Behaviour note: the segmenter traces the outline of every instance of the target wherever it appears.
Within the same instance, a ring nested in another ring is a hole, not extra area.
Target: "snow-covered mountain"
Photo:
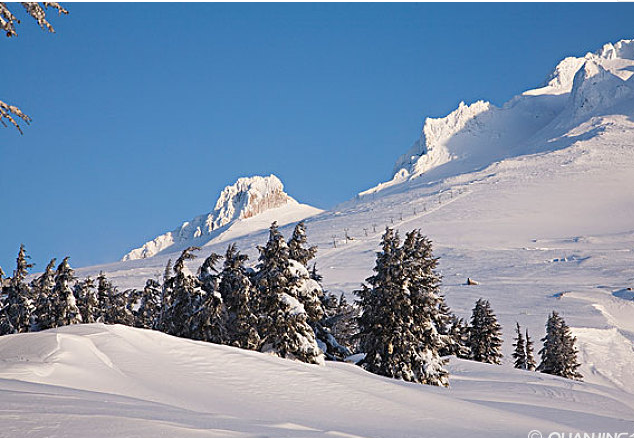
[[[318,214],[321,210],[298,202],[287,194],[281,181],[274,174],[265,177],[257,176],[240,178],[232,185],[226,187],[222,190],[213,210],[209,213],[198,216],[191,220],[184,223],[179,227],[158,237],[131,251],[123,257],[122,261],[148,258],[168,249],[180,250],[183,245],[188,246],[194,243],[200,244],[202,239],[218,235],[218,229],[225,231],[238,221],[245,220],[269,212],[265,221],[250,221],[248,226],[241,227],[243,232],[251,231],[267,227],[276,217],[280,225]]]
[[[461,102],[458,108],[445,117],[426,119],[420,136],[409,150],[396,161],[393,179],[361,194],[366,195],[418,177],[436,168],[435,177],[453,176],[475,170],[509,157],[551,151],[567,144],[553,142],[588,120],[606,115],[629,113],[634,95],[634,40],[622,40],[614,44],[608,43],[595,53],[589,53],[582,57],[568,57],[561,61],[548,78],[544,86],[528,91],[516,96],[499,108],[488,102],[478,101],[470,105]]]

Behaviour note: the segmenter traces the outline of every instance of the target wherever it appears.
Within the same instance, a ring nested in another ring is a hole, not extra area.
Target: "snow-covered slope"
[[[366,195],[417,177],[436,168],[435,177],[453,176],[487,166],[502,159],[526,154],[551,151],[562,146],[550,144],[552,140],[564,135],[572,129],[594,117],[621,112],[618,105],[632,102],[634,95],[634,40],[623,40],[613,44],[609,43],[595,53],[589,53],[580,58],[568,57],[561,61],[554,70],[543,87],[525,92],[515,97],[499,108],[488,102],[478,101],[470,105],[461,103],[457,109],[443,118],[427,118],[419,138],[409,150],[396,161],[393,179],[361,194]]]
[[[255,217],[275,209],[273,217],[278,217],[281,224],[300,220],[318,213],[322,211],[313,207],[299,203],[285,192],[282,182],[274,175],[265,177],[257,176],[240,178],[232,185],[225,187],[222,191],[212,212],[198,216],[190,221],[184,222],[179,228],[159,236],[140,247],[131,251],[123,257],[122,261],[148,258],[166,250],[179,250],[194,243],[201,244],[201,240],[207,241],[219,233],[212,233],[218,230],[231,228],[236,231],[232,225],[239,221]],[[262,225],[262,220],[256,221],[249,221],[246,227],[244,223],[239,227],[243,232],[269,226],[271,221],[267,218],[267,223]]]
[[[259,353],[172,337],[161,333],[125,327],[93,324],[67,327],[39,333],[0,337],[0,436],[59,437],[69,438],[100,437],[328,437],[416,438],[421,437],[524,437],[533,429],[548,432],[589,431],[630,432],[634,419],[634,396],[617,389],[500,367],[456,360],[449,366],[453,376],[451,389],[405,383],[373,375],[353,365],[337,363],[320,366],[298,363]]]

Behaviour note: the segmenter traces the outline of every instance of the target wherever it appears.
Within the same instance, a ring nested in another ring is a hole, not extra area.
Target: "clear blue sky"
[[[40,31],[32,20],[22,17],[18,38],[3,38],[0,99],[17,104],[34,119],[22,137],[14,129],[0,129],[0,266],[11,272],[19,244],[24,243],[41,271],[49,258],[70,255],[73,266],[115,261],[130,249],[196,215],[210,211],[220,190],[240,176],[275,173],[283,180],[289,193],[301,201],[326,209],[390,177],[393,163],[416,140],[425,116],[444,116],[461,102],[485,99],[499,105],[525,89],[538,86],[561,58],[597,49],[605,42],[634,37],[634,4],[82,4],[68,3],[69,15],[50,19],[58,32],[53,35]]]

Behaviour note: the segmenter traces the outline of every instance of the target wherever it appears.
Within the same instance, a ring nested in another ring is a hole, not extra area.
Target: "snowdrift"
[[[324,367],[295,362],[259,353],[172,337],[161,333],[127,327],[93,324],[71,326],[43,332],[0,337],[0,435],[5,436],[61,437],[164,436],[193,437],[314,437],[318,436],[349,437],[496,437],[525,436],[530,430],[555,431],[601,430],[628,431],[634,421],[634,397],[618,390],[499,366],[457,361],[451,363],[452,387],[448,389],[405,383],[372,375],[351,364],[331,363]]]

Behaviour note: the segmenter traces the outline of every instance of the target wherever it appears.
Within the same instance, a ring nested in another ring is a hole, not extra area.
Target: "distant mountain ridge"
[[[122,261],[141,259],[151,257],[167,249],[176,244],[191,241],[209,235],[214,231],[240,220],[248,219],[270,210],[277,209],[283,209],[280,215],[292,220],[300,220],[321,211],[316,208],[301,204],[287,194],[281,181],[274,175],[264,176],[256,176],[239,178],[234,184],[226,187],[222,190],[213,210],[209,213],[198,216],[191,220],[185,222],[179,227],[158,237],[131,251],[123,257]]]

